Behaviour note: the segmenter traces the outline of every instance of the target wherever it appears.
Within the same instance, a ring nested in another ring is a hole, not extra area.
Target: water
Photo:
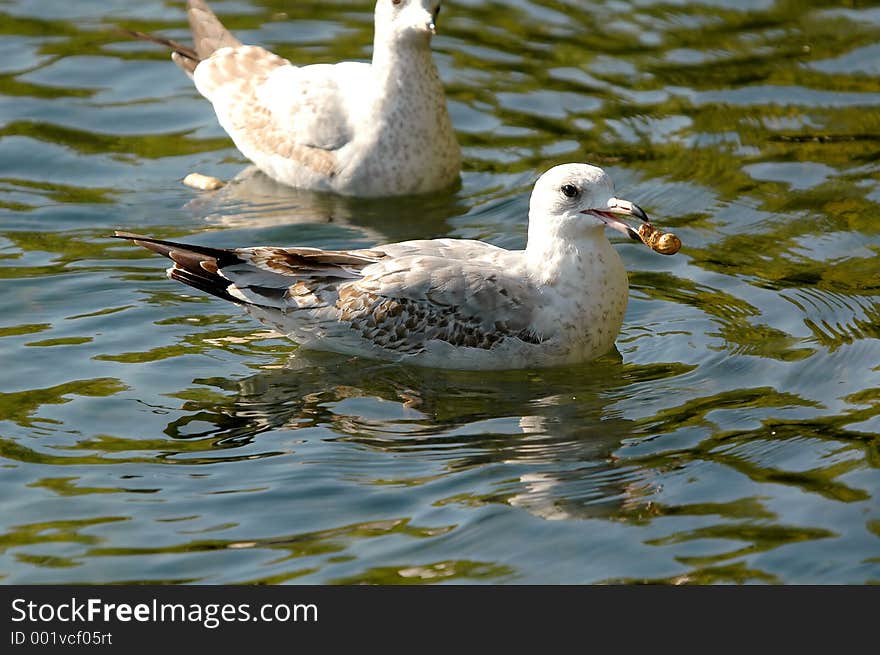
[[[434,47],[465,156],[462,188],[454,195],[367,204],[284,190],[256,175],[216,195],[199,194],[178,183],[191,170],[231,178],[246,166],[190,84],[157,48],[121,37],[117,26],[187,37],[181,2],[108,0],[4,0],[0,12],[0,579],[7,583],[201,582],[402,583],[474,582],[865,583],[880,581],[880,110],[880,2],[706,0],[699,2],[534,0],[446,2]],[[417,237],[478,237],[509,248],[524,245],[528,192],[538,172],[567,161],[590,161],[608,169],[621,195],[638,203],[685,242],[679,255],[667,258],[613,236],[631,276],[631,300],[616,354],[574,369],[484,374],[441,372],[300,351],[228,305],[164,279],[162,259],[107,236],[117,228],[214,245],[287,244],[339,248]],[[369,2],[238,0],[214,5],[235,33],[303,64],[369,56],[372,26]]]

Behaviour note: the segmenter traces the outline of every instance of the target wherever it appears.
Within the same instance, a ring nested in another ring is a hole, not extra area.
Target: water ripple
[[[452,194],[365,202],[285,189],[247,168],[204,101],[157,47],[123,38],[119,26],[187,38],[181,2],[10,0],[0,8],[0,455],[4,512],[0,527],[0,579],[15,583],[429,583],[456,582],[864,583],[879,580],[880,406],[880,227],[878,39],[880,16],[876,8],[762,0],[701,2],[516,0],[507,4],[456,2],[444,10],[434,48],[465,157],[461,188]],[[571,160],[588,160],[608,169],[619,191],[684,240],[682,252],[668,259],[613,237],[630,274],[630,304],[616,351],[592,364],[557,370],[480,374],[420,369],[303,351],[220,302],[170,284],[158,259],[108,237],[117,227],[219,246],[276,242],[343,249],[419,237],[474,237],[517,249],[525,243],[529,190],[540,170]],[[236,33],[303,64],[369,57],[373,17],[365,3],[246,1],[216,7]],[[232,181],[222,191],[198,195],[178,182],[194,169]]]

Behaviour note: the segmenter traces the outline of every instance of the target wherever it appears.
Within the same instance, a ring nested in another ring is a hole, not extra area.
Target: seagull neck
[[[598,256],[603,256],[605,250],[614,250],[605,237],[600,226],[579,231],[575,234],[568,234],[564,226],[550,226],[544,225],[539,229],[531,225],[525,255],[527,269],[534,280],[543,285],[555,285],[558,281],[568,279],[582,271],[586,263]]]
[[[440,84],[439,76],[433,60],[429,41],[418,41],[389,43],[377,35],[372,62],[373,69],[379,87],[383,92],[378,97],[387,97],[406,90],[413,85],[423,86],[426,82]]]

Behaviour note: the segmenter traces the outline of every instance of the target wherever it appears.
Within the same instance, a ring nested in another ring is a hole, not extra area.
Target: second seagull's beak
[[[437,21],[441,8],[439,4],[431,14],[431,18],[427,25],[427,28],[432,35],[436,35],[436,29]]]

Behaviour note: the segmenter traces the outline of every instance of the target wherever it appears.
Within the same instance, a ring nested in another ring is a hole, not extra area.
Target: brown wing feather
[[[310,79],[304,79],[301,87],[302,93],[286,112],[271,108],[260,98],[259,90],[277,69],[291,65],[289,61],[259,46],[243,46],[216,53],[204,61],[197,74],[197,87],[213,104],[221,123],[243,153],[252,157],[254,153],[274,154],[300,164],[328,177],[335,175],[338,165],[335,150],[349,141],[352,136],[344,115],[337,113],[327,115],[333,107],[315,106],[309,93],[314,90]],[[309,134],[314,128],[316,115],[320,116],[327,135],[316,143],[307,143],[305,138],[297,137],[304,131]],[[333,91],[322,87],[319,91]]]
[[[347,323],[365,339],[382,348],[409,354],[424,352],[428,340],[444,341],[454,346],[490,350],[510,338],[532,344],[541,343],[541,338],[520,325],[520,317],[515,317],[510,323],[497,321],[488,326],[482,317],[471,315],[459,306],[439,305],[426,300],[418,301],[403,297],[390,298],[376,293],[365,292],[354,283],[339,287],[337,305],[340,320]]]

